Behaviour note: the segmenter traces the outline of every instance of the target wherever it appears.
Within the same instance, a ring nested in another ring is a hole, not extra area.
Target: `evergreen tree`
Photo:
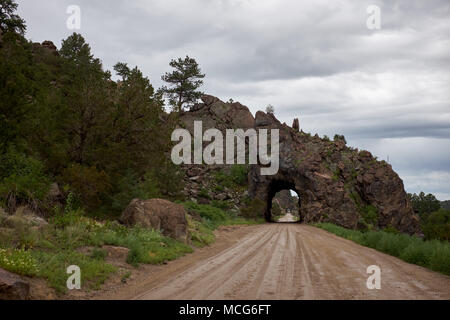
[[[418,212],[420,216],[424,218],[426,214],[427,215],[440,209],[441,208],[440,201],[436,199],[436,197],[432,194],[425,194],[422,190],[418,195],[414,193],[415,194],[408,194],[409,197],[411,201],[414,211]]]
[[[178,58],[178,60],[172,60],[169,65],[175,69],[175,70],[162,76],[162,80],[168,83],[170,87],[164,86],[159,90],[168,98],[173,110],[180,111],[186,106],[190,106],[196,102],[201,97],[203,93],[197,90],[203,83],[204,74],[202,74],[199,66],[195,59],[186,56],[185,59]]]
[[[14,0],[0,0],[0,37],[7,32],[11,32],[19,34],[23,36],[26,30],[25,21],[16,14],[14,13],[17,9],[18,5]]]
[[[66,130],[70,135],[69,140],[71,146],[69,152],[72,161],[82,164],[93,164],[93,157],[96,157],[92,153],[96,147],[95,145],[102,134],[102,123],[107,120],[109,109],[112,104],[112,98],[109,91],[110,81],[110,73],[102,70],[101,62],[93,57],[89,46],[80,34],[74,33],[65,40],[63,40],[60,55],[64,58],[63,69],[62,88],[67,108],[67,113],[64,119]]]

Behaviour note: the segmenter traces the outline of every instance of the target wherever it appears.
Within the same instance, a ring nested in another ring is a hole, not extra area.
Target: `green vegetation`
[[[69,250],[48,252],[41,250],[34,249],[30,250],[32,254],[38,262],[39,272],[37,275],[46,279],[51,287],[55,289],[59,293],[63,293],[67,290],[66,286],[67,276],[66,270],[69,265],[78,265],[82,271],[82,285],[87,288],[96,290],[107,280],[110,274],[117,271],[117,268],[103,261],[89,257],[83,254],[73,250]]]
[[[175,70],[162,76],[161,79],[169,84],[170,88],[163,86],[159,91],[168,98],[171,106],[174,111],[182,111],[184,105],[191,105],[199,99],[203,93],[197,90],[203,83],[204,74],[202,74],[199,66],[195,59],[186,56],[184,59],[179,58],[176,60],[171,60],[170,64]]]
[[[202,188],[198,194],[199,197],[207,199],[210,199],[210,197],[207,190],[203,188]]]
[[[215,172],[215,179],[218,185],[229,188],[234,189],[247,185],[247,178],[249,170],[248,165],[236,164],[231,166],[229,173],[224,171],[219,171]]]
[[[57,213],[50,219],[50,223],[38,229],[16,220],[13,233],[0,233],[0,247],[5,248],[0,250],[0,267],[21,274],[46,278],[51,286],[59,292],[64,292],[67,278],[66,269],[69,265],[78,265],[82,270],[83,283],[87,288],[96,289],[108,278],[109,274],[116,272],[117,268],[105,262],[106,251],[100,247],[104,245],[111,245],[125,247],[130,249],[127,262],[136,267],[139,263],[156,264],[175,259],[186,253],[192,252],[192,248],[185,244],[164,236],[159,232],[152,230],[135,227],[129,228],[112,221],[100,222],[84,216],[81,210],[65,213]],[[90,254],[84,254],[79,250],[84,247],[94,247]],[[7,220],[0,220],[0,228],[6,227],[13,222]]]
[[[337,141],[342,141],[346,144],[347,142],[344,135],[335,134],[334,139],[332,139],[336,142]]]
[[[368,205],[361,207],[360,210],[363,221],[366,226],[377,226],[378,224],[378,212],[377,208],[372,205]]]
[[[0,267],[15,273],[28,276],[34,276],[38,274],[39,270],[37,261],[33,257],[30,251],[22,249],[8,249],[8,250],[0,248]]]
[[[440,203],[433,194],[425,194],[424,192],[420,192],[418,195],[414,193],[415,194],[408,194],[408,197],[410,200],[414,210],[416,212],[422,217],[425,215],[428,215],[440,209],[441,208],[441,204]]]
[[[425,194],[423,191],[418,194],[407,194],[410,200],[414,210],[419,216],[421,220],[421,228],[426,238],[431,239],[450,240],[450,210],[441,207],[441,202],[437,200],[433,194]]]
[[[0,206],[8,208],[11,213],[16,209],[17,203],[25,203],[34,208],[42,207],[42,204],[49,190],[50,182],[49,178],[44,173],[44,166],[42,162],[36,159],[28,157],[18,152],[11,146],[6,153],[0,155],[0,188]]]
[[[266,107],[266,113],[270,114],[274,114],[275,110],[274,106],[273,106],[270,104],[269,103]]]
[[[366,246],[397,257],[407,262],[419,265],[445,274],[450,275],[450,245],[447,241],[431,240],[424,240],[414,236],[410,236],[405,234],[401,234],[383,231],[360,231],[347,229],[328,223],[318,223],[314,225],[342,237],[353,241],[361,245]]]
[[[239,217],[231,212],[218,207],[215,207],[211,205],[197,204],[193,202],[182,203],[188,212],[194,212],[200,219],[190,218],[188,219],[189,229],[192,241],[195,246],[200,247],[211,244],[215,239],[213,231],[221,225],[240,225],[257,224],[262,222],[262,219],[248,219]]]
[[[265,206],[265,202],[258,198],[255,198],[251,200],[245,206],[240,209],[241,213],[243,217],[255,219],[261,216],[261,214],[264,210]]]
[[[365,228],[370,230],[378,228],[378,214],[379,216],[378,209],[374,206],[365,204],[358,193],[354,191],[350,192],[350,197],[353,201],[357,207],[360,213],[361,217],[359,222],[361,226],[364,226]]]
[[[160,232],[138,227],[126,227],[114,221],[107,221],[101,222],[92,218],[86,217],[82,209],[71,211],[57,212],[49,219],[49,223],[38,228],[19,219],[14,219],[0,215],[0,227],[13,232],[0,232],[0,248],[6,248],[0,250],[0,267],[23,275],[43,277],[48,280],[49,285],[61,293],[66,292],[66,283],[67,277],[66,270],[69,265],[78,265],[82,271],[83,287],[90,289],[98,289],[102,283],[107,280],[110,274],[119,271],[116,267],[106,261],[107,251],[101,247],[105,245],[111,245],[129,248],[127,263],[136,267],[141,263],[150,264],[158,264],[175,259],[185,254],[194,251],[191,246],[164,236]],[[215,239],[213,231],[222,225],[256,224],[262,221],[241,218],[229,211],[210,205],[202,205],[187,201],[183,206],[197,218],[188,217],[188,225],[194,246],[201,247],[213,243]],[[84,252],[82,248],[91,248],[90,252]]]
[[[450,241],[450,210],[439,209],[439,210],[430,214],[426,218],[422,218],[422,222],[421,227],[424,234],[427,239],[438,239]]]
[[[63,197],[72,194],[75,202],[89,214],[104,217],[118,215],[133,197],[164,197],[173,200],[178,198],[183,187],[178,170],[166,155],[171,147],[170,134],[177,123],[176,116],[166,116],[161,93],[155,90],[147,77],[136,67],[132,68],[120,61],[113,68],[120,80],[112,81],[111,72],[103,68],[101,61],[92,55],[91,48],[82,35],[74,33],[62,41],[58,56],[49,49],[24,39],[25,23],[15,12],[18,6],[13,0],[2,1],[0,15],[1,40],[0,47],[0,205],[11,212],[20,204],[27,204],[45,214],[50,214],[53,205],[47,196],[50,183],[57,182],[64,192]],[[189,95],[190,101],[198,96]]]
[[[272,202],[272,204],[271,213],[274,218],[275,222],[276,221],[283,216],[281,208],[277,202]]]

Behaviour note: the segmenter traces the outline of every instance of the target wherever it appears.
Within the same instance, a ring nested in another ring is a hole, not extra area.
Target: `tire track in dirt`
[[[286,223],[271,223],[249,228],[249,234],[245,236],[237,243],[213,256],[197,262],[186,269],[166,277],[144,290],[134,299],[450,299],[450,277],[402,261],[396,258],[336,236],[323,230],[306,225]],[[369,290],[366,286],[367,276],[366,267],[374,264],[381,267],[382,290]]]

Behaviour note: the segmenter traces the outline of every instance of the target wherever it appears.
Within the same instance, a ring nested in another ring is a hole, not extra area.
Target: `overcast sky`
[[[27,22],[27,37],[35,41],[52,40],[59,49],[62,40],[75,31],[67,29],[66,22],[69,16],[66,12],[68,5],[78,5],[81,10],[81,29],[76,31],[81,33],[92,47],[94,55],[103,61],[105,68],[112,70],[112,66],[119,61],[138,66],[157,89],[161,84],[160,76],[169,69],[170,59],[189,55],[197,60],[206,76],[203,90],[224,100],[231,98],[248,106],[253,113],[269,104],[275,105],[275,114],[282,121],[291,125],[294,117],[298,117],[303,131],[334,137],[335,133],[344,134],[349,145],[370,151],[381,159],[388,160],[403,180],[408,193],[423,191],[433,193],[442,201],[450,198],[450,1],[376,1],[220,0],[132,0],[124,1],[102,0],[19,0],[19,13]],[[367,7],[372,4],[380,7],[381,29],[372,31],[366,27]]]

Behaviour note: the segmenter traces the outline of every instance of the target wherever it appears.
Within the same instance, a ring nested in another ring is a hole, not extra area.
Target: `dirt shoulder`
[[[125,299],[132,299],[169,279],[175,275],[181,273],[204,260],[214,256],[231,247],[237,243],[244,237],[258,229],[259,225],[238,225],[234,226],[222,226],[215,230],[216,241],[211,245],[201,248],[196,248],[194,252],[162,265],[141,265],[138,269],[133,269],[131,274],[124,284],[121,280],[122,276],[118,275],[114,276],[103,285],[101,290],[89,293],[85,292],[78,296],[66,296],[65,299],[69,298],[90,299],[120,300]]]

